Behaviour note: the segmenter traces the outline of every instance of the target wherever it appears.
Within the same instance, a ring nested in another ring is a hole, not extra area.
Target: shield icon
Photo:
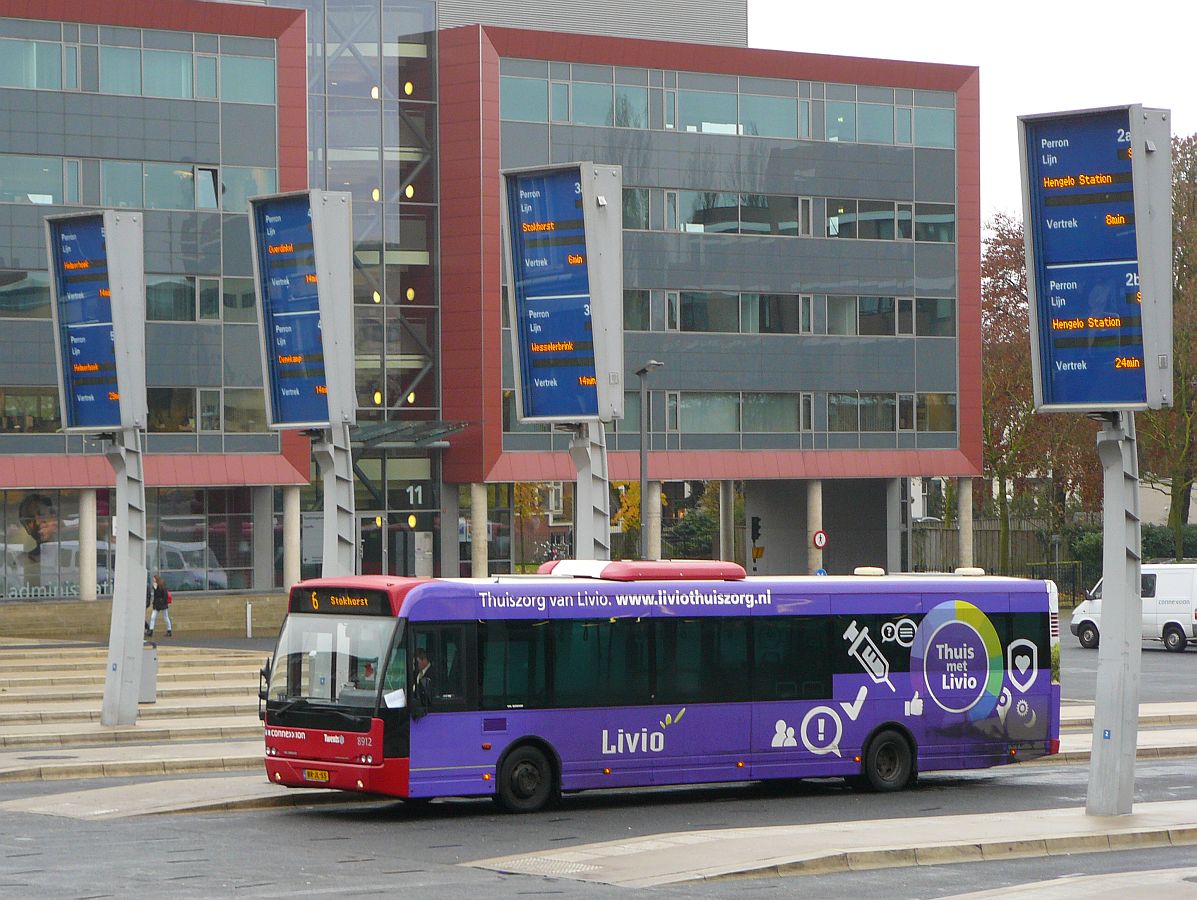
[[[1029,640],[1022,637],[1011,642],[1007,648],[1007,674],[1010,681],[1020,692],[1025,693],[1033,683],[1038,669],[1038,656],[1036,644]]]

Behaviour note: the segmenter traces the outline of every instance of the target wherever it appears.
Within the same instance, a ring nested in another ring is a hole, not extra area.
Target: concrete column
[[[274,572],[274,557],[273,486],[253,486],[252,491],[252,547],[254,564],[252,578],[253,590],[267,591],[273,588]]]
[[[886,480],[886,548],[885,567],[887,572],[899,572],[903,570],[902,549],[902,478],[891,478]]]
[[[719,559],[727,561],[735,560],[734,536],[734,519],[735,483],[730,480],[722,480],[719,486]]]
[[[440,545],[440,573],[442,577],[458,577],[460,573],[460,546],[458,525],[461,518],[459,492],[457,484],[441,483],[440,523],[439,537]]]
[[[807,573],[812,574],[823,566],[823,551],[814,547],[813,538],[815,532],[823,530],[822,482],[818,479],[807,480],[807,500],[806,507],[807,527],[806,531],[807,551]]]
[[[647,530],[648,547],[647,559],[661,559],[662,551],[661,482],[649,481],[648,486],[648,494],[644,512],[644,526]]]
[[[470,487],[471,511],[471,556],[473,577],[484,577],[488,574],[488,506],[486,485],[482,483],[473,483]]]
[[[959,566],[964,567],[970,567],[974,566],[973,547],[973,507],[972,478],[961,478],[957,480],[958,515],[959,525]]]
[[[97,599],[97,495],[95,489],[82,489],[79,495],[79,546],[78,559],[80,600],[93,601]],[[109,552],[105,554],[107,578],[111,581],[113,574],[113,548],[110,541]]]
[[[300,506],[301,488],[297,485],[289,485],[283,487],[283,588],[289,591],[290,587],[301,579],[301,517]]]

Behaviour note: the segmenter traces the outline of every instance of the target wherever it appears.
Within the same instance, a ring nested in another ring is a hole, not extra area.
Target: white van
[[[1173,651],[1183,651],[1190,640],[1197,640],[1197,564],[1179,563],[1151,563],[1141,565],[1141,586],[1143,609],[1142,640],[1162,641],[1166,649]],[[1091,649],[1098,647],[1102,589],[1100,580],[1088,594],[1088,598],[1076,607],[1071,618],[1070,629],[1083,647]]]

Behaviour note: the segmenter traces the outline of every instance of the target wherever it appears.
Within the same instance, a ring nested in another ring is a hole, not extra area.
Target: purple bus
[[[924,771],[985,767],[1054,754],[1059,748],[1058,609],[1056,587],[1049,581],[962,575],[883,575],[747,578],[739,565],[717,562],[562,562],[548,575],[424,580],[370,576],[304,581],[294,586],[275,654],[263,673],[266,770],[271,781],[294,787],[323,787],[417,799],[445,796],[492,796],[509,811],[537,811],[566,790],[836,776],[877,792],[902,789]]]

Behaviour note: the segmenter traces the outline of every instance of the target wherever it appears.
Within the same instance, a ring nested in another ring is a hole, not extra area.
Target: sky
[[[1112,2],[1108,0],[1008,0],[1004,3],[932,0],[838,0],[747,0],[749,47],[978,66],[980,70],[982,221],[1001,211],[1022,218],[1017,123],[1020,115],[1133,104],[1172,110],[1172,134],[1186,136],[1197,132],[1197,79],[1192,72],[1197,55],[1197,4],[1184,0],[1171,4]]]

